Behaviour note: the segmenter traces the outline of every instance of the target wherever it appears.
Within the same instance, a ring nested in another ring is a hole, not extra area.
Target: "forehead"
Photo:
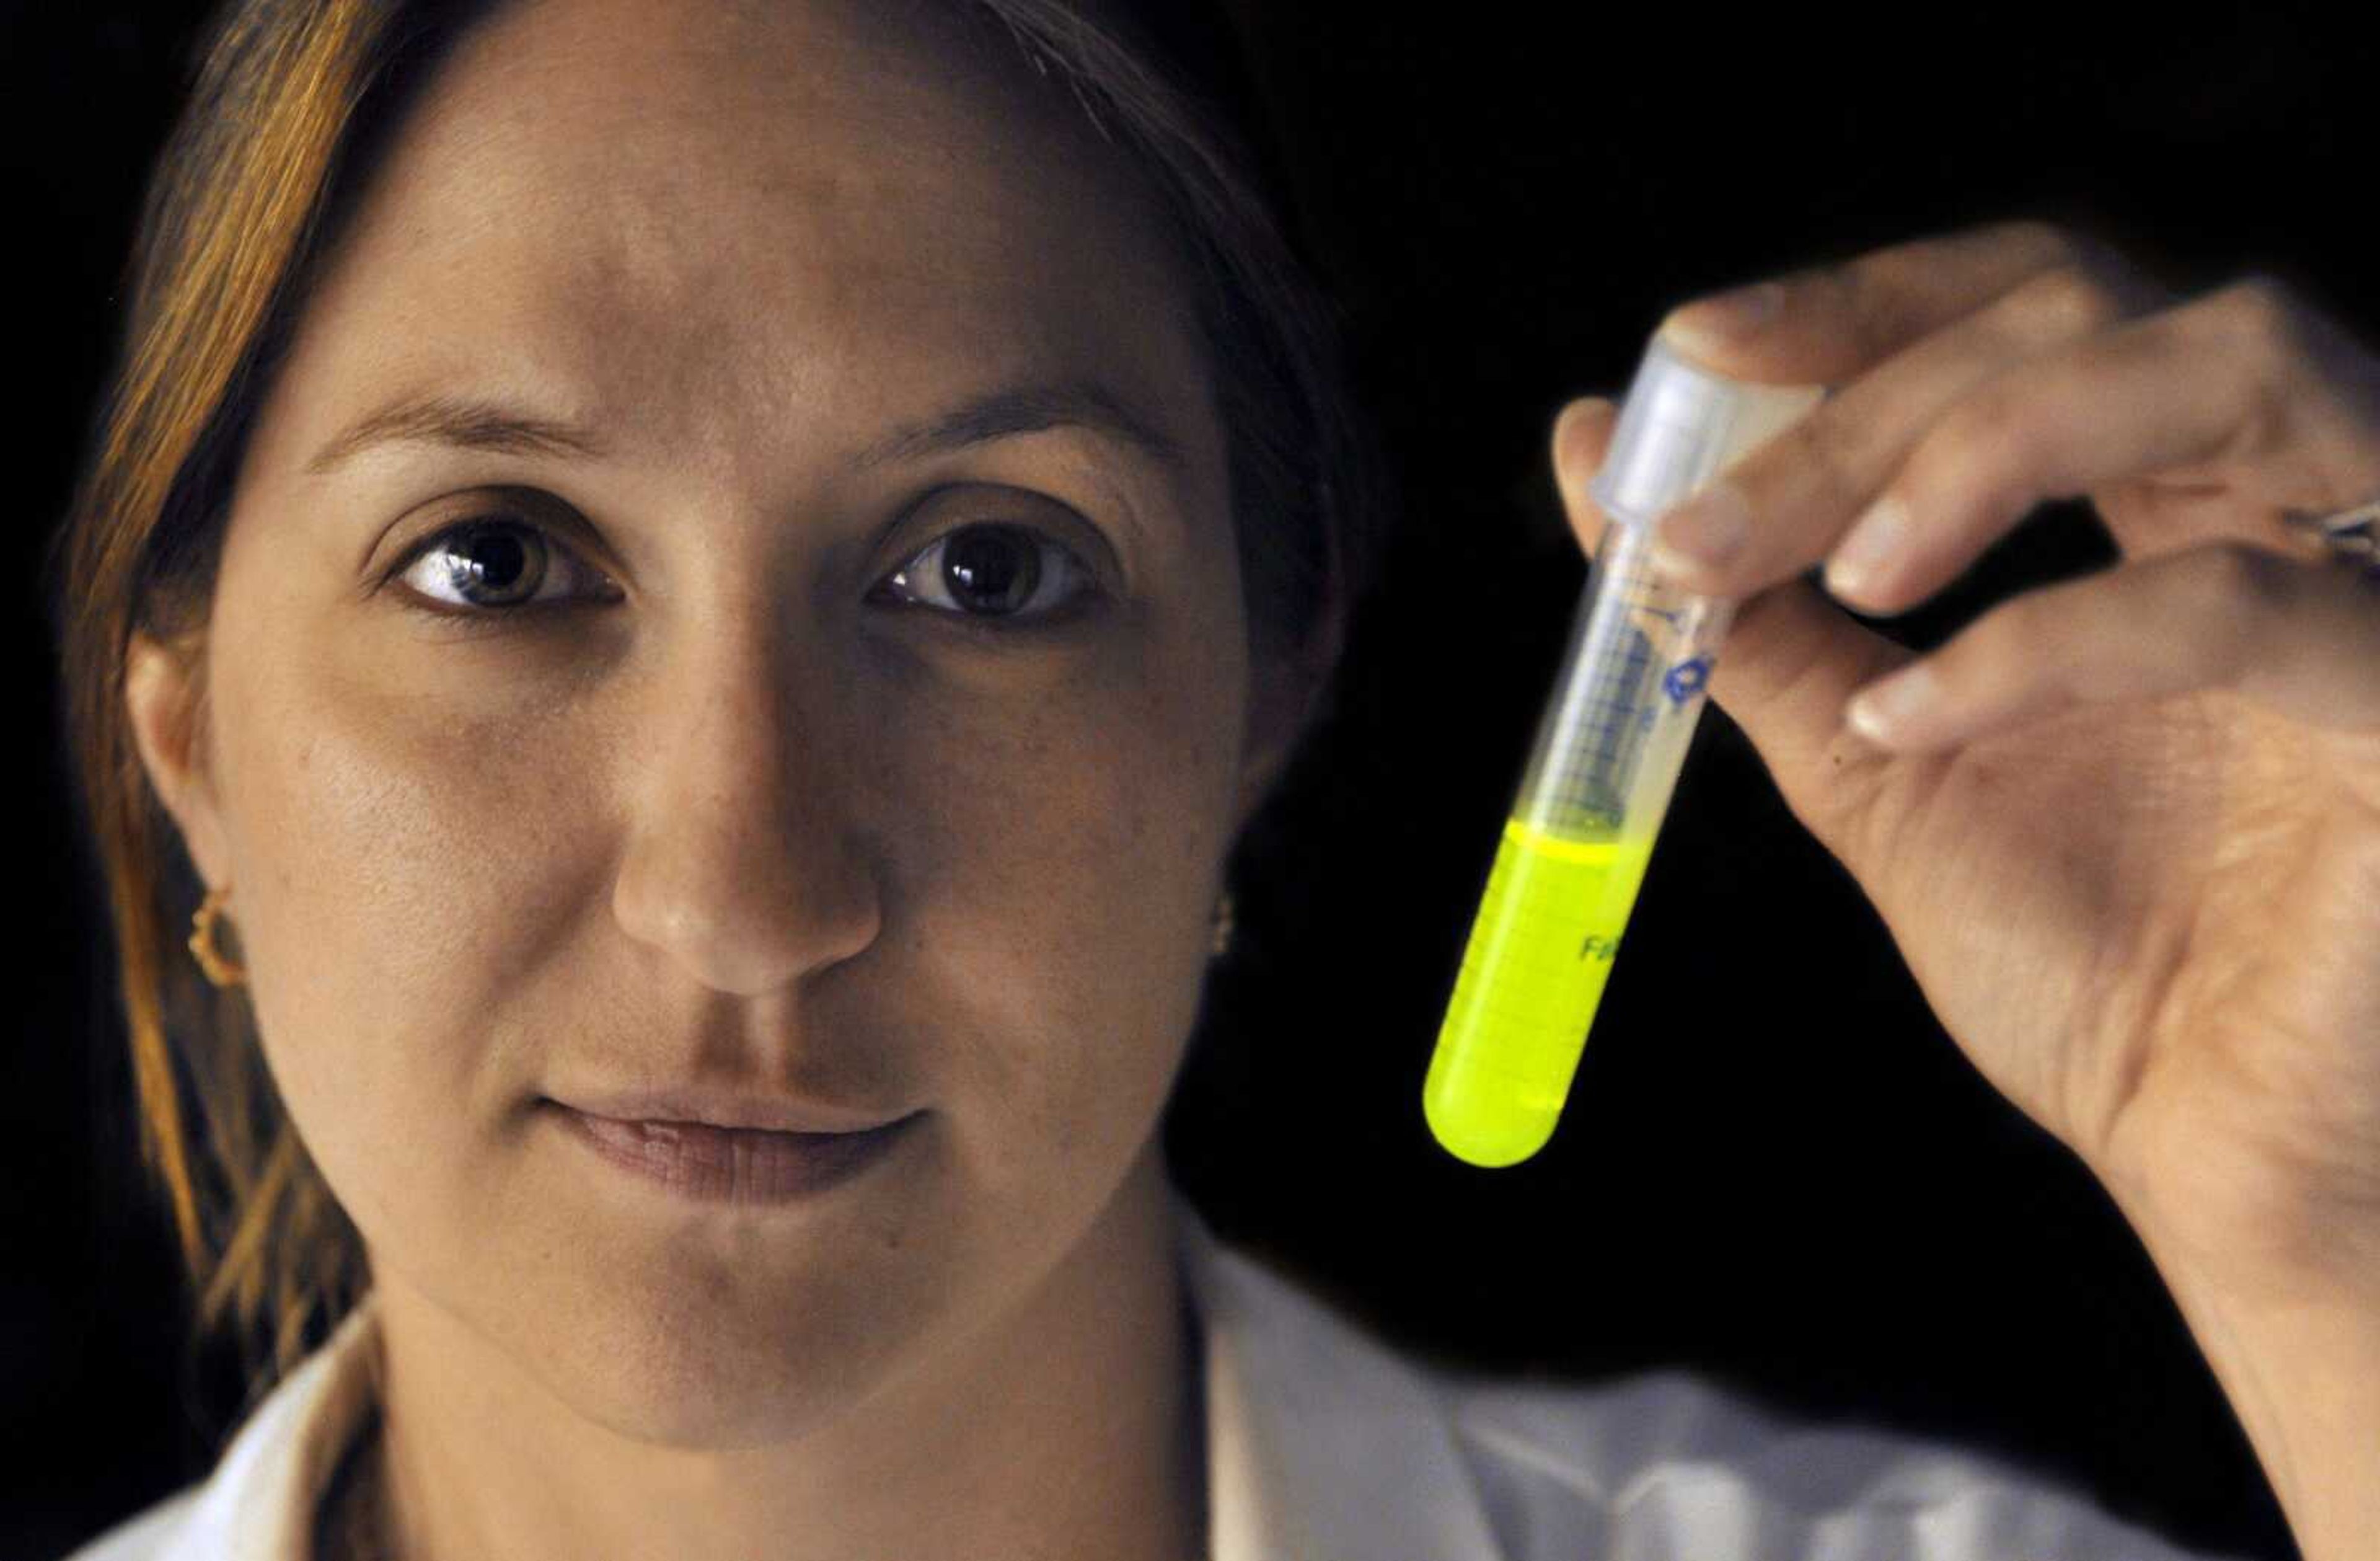
[[[302,321],[289,373],[335,399],[343,384],[367,380],[374,393],[443,387],[460,375],[479,386],[528,388],[605,425],[721,457],[789,439],[865,438],[958,392],[1020,379],[1099,378],[1157,406],[1206,383],[1185,279],[1154,198],[1051,81],[1038,80],[1007,38],[946,3],[734,4],[722,0],[536,0],[502,8],[462,40],[396,135]]]

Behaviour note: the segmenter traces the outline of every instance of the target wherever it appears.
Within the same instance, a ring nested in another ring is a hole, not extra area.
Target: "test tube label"
[[[1673,705],[1682,705],[1703,691],[1706,685],[1712,660],[1707,653],[1697,655],[1671,668],[1663,680],[1663,689]]]

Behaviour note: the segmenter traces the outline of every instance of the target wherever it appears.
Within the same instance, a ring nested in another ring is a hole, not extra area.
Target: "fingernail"
[[[1879,498],[1861,517],[1830,557],[1826,573],[1829,589],[1838,595],[1864,595],[1881,581],[1888,567],[1899,560],[1909,531],[1906,509],[1895,497]]]
[[[1742,552],[1751,534],[1748,504],[1734,485],[1721,482],[1661,517],[1655,530],[1652,564],[1660,572],[1691,574],[1723,567]]]
[[[1847,721],[1862,736],[1883,746],[1894,746],[1915,736],[1925,717],[1939,708],[1939,687],[1929,665],[1921,661],[1863,689],[1850,701],[1845,713]]]
[[[1780,310],[1785,291],[1781,284],[1772,281],[1730,291],[1689,303],[1672,313],[1662,329],[1723,341],[1748,335],[1775,317]]]

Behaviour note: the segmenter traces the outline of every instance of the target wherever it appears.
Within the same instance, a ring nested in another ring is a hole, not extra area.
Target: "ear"
[[[195,868],[209,887],[224,886],[228,879],[229,862],[208,753],[203,655],[194,649],[177,650],[136,633],[128,650],[125,689],[128,714],[140,762],[163,805],[176,824]]]
[[[1343,628],[1343,617],[1334,611],[1313,634],[1300,653],[1255,659],[1251,665],[1250,690],[1243,743],[1242,782],[1232,828],[1233,839],[1268,797],[1291,755],[1295,752],[1318,703],[1319,697],[1337,663]]]

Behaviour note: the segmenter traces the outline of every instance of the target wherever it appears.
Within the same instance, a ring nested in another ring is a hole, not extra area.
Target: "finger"
[[[1658,334],[1690,358],[1721,374],[1759,382],[1840,384],[1973,312],[2044,271],[2064,266],[2096,273],[2112,287],[2145,284],[2106,243],[2074,229],[2033,219],[1997,222],[1881,248],[1844,262],[1800,269],[1739,293],[1688,302],[1664,318]],[[1726,330],[1727,299],[1765,289],[1772,289],[1772,311],[1740,333]]]
[[[1617,422],[1617,406],[1610,398],[1586,396],[1566,403],[1555,420],[1550,441],[1555,478],[1567,517],[1585,554],[1591,558],[1597,554],[1608,519],[1589,494],[1588,486],[1604,463]]]
[[[2169,311],[2093,334],[1987,376],[1932,424],[1859,522],[1834,547],[1828,586],[1870,612],[1896,612],[1925,599],[1950,581],[2042,501],[2151,474],[2228,469],[2233,485],[2248,499],[2313,510],[2335,508],[2380,489],[2380,424],[2331,415],[2337,404],[2315,364],[2294,349],[2295,334],[2264,284],[2240,284]],[[1872,544],[1864,568],[1848,571],[1864,544]],[[2241,534],[2235,540],[2282,543],[2276,521],[2271,539]]]
[[[2108,284],[2099,271],[2062,266],[2038,273],[1966,317],[1914,343],[1860,376],[1737,462],[1694,501],[1657,518],[1655,566],[1698,592],[1738,598],[1802,572],[1830,552],[1848,564],[1840,540],[1949,409],[1998,375],[2108,329],[2144,307],[2143,292]],[[1739,552],[1720,562],[1697,561],[1680,553],[1682,532],[1693,518],[1733,513],[1743,520],[1747,531]],[[1866,611],[1880,607],[1867,583],[1846,577],[1828,581],[1840,596],[1858,595]]]
[[[2208,689],[2227,689],[2308,725],[2348,730],[2380,730],[2380,576],[2345,563],[2308,564],[2247,544],[2225,541],[2026,592],[1983,616],[1943,646],[1855,694],[1847,713],[1853,729],[1899,752],[1930,751],[2088,705],[2151,701]],[[1914,692],[1897,718],[1871,732],[1858,718],[1862,705],[1905,684]]]

